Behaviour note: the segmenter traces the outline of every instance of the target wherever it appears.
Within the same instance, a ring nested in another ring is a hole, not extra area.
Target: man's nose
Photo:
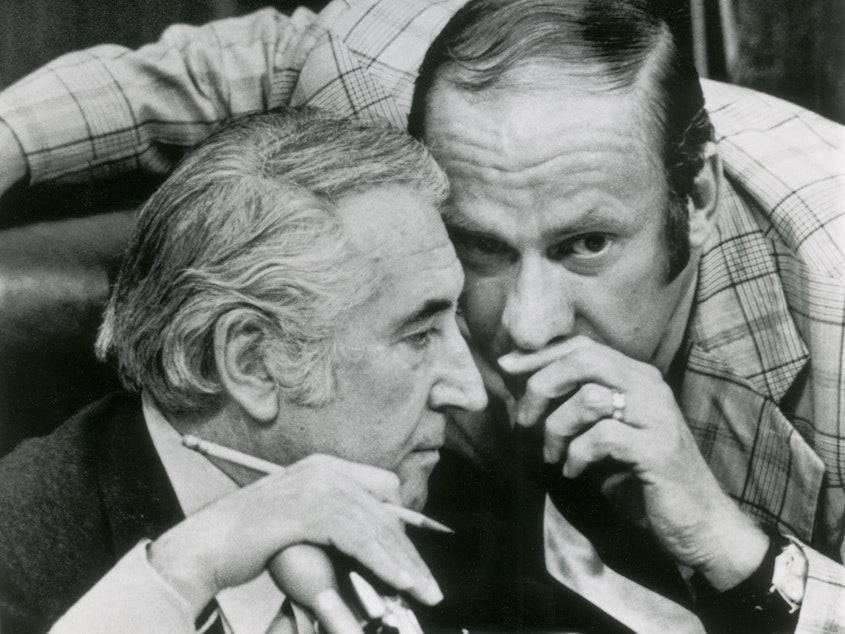
[[[448,408],[456,408],[468,411],[476,411],[484,409],[487,405],[488,399],[479,371],[472,359],[468,346],[456,324],[452,324],[445,334],[443,362],[436,381],[432,388],[430,396],[430,408],[437,410]]]
[[[520,263],[516,275],[508,294],[502,316],[502,325],[515,347],[520,350],[531,351],[539,350],[556,340],[571,336],[574,328],[574,312],[571,295],[565,285],[565,281],[556,269],[558,265],[538,257],[524,258]]]

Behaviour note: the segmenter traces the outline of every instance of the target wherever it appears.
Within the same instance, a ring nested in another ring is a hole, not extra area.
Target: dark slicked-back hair
[[[704,160],[704,145],[714,137],[688,40],[688,13],[683,2],[663,0],[470,0],[451,20],[429,48],[418,77],[409,122],[409,132],[421,139],[425,134],[425,112],[433,87],[441,81],[467,92],[484,93],[500,90],[531,90],[531,74],[525,72],[528,67],[559,67],[565,75],[588,79],[592,91],[649,95],[643,102],[660,139],[670,198],[666,230],[669,247],[669,276],[671,280],[685,267],[690,255],[687,201]]]

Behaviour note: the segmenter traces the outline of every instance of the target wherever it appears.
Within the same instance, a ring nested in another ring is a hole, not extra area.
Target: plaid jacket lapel
[[[720,360],[698,346],[692,346],[683,385],[681,400],[688,422],[705,458],[726,492],[739,502],[749,513],[766,523],[777,526],[807,542],[812,540],[816,511],[824,470],[822,462],[770,397],[760,392],[748,381],[738,376]]]
[[[810,542],[825,465],[782,411],[781,402],[798,380],[810,356],[789,312],[772,243],[763,233],[754,218],[760,211],[728,182],[721,193],[719,222],[716,232],[701,261],[694,309],[689,328],[688,360],[679,400],[703,454],[726,491],[752,515]]]

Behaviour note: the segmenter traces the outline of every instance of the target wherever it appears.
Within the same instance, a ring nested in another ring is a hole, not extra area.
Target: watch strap
[[[760,565],[754,573],[735,587],[722,592],[714,590],[700,574],[694,574],[691,580],[703,619],[716,625],[714,631],[771,632],[781,631],[797,623],[798,613],[803,595],[803,581],[797,582],[801,559],[806,567],[806,560],[797,545],[773,528],[761,526],[769,538],[769,546]]]

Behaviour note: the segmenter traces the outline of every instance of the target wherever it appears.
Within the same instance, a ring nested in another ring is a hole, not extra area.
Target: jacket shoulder
[[[6,618],[27,620],[32,615],[43,617],[49,623],[66,609],[68,600],[74,600],[108,570],[114,559],[109,523],[104,510],[99,482],[100,457],[114,420],[140,406],[140,401],[126,394],[113,394],[85,408],[47,436],[26,440],[0,461],[0,602]]]

